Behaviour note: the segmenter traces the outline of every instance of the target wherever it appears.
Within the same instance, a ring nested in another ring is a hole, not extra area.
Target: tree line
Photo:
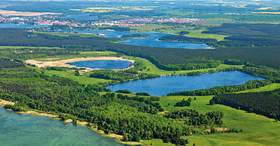
[[[219,95],[215,96],[210,100],[210,104],[221,104],[229,106],[235,108],[244,110],[249,112],[253,112],[259,114],[272,118],[279,120],[280,120],[280,90],[276,90],[276,91],[263,92],[253,93],[229,94]]]

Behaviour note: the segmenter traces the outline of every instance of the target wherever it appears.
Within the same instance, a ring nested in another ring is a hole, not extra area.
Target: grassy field
[[[214,39],[218,41],[223,41],[226,36],[225,35],[213,34],[203,33],[208,30],[207,29],[203,27],[199,28],[194,28],[190,26],[188,27],[183,26],[178,28],[176,27],[160,24],[150,24],[143,26],[139,27],[135,27],[131,28],[132,30],[142,32],[148,32],[155,31],[172,34],[178,34],[183,31],[185,31],[189,33],[184,36],[195,38],[208,39]]]
[[[247,90],[238,92],[236,93],[244,93],[259,92],[272,91],[278,89],[280,89],[280,83],[272,83],[272,84],[262,87],[254,89]]]
[[[185,74],[189,73],[196,72],[206,73],[210,71],[216,71],[223,70],[231,68],[237,68],[239,69],[243,67],[242,65],[230,65],[222,64],[215,68],[200,69],[196,70],[190,70],[172,71],[168,71],[160,69],[153,64],[149,61],[145,59],[137,57],[126,56],[124,57],[129,59],[134,60],[138,63],[145,68],[140,72],[153,74],[160,75],[176,75]]]
[[[203,32],[206,31],[202,29],[200,30],[192,30],[188,31],[188,35],[187,33],[186,36],[195,38],[210,39],[214,39],[218,41],[222,41],[224,40],[226,36],[225,35],[213,34],[208,34]]]
[[[209,111],[222,111],[224,114],[224,126],[231,128],[241,129],[244,131],[240,133],[226,133],[222,134],[200,135],[194,135],[189,137],[190,145],[194,144],[200,146],[269,146],[278,146],[280,142],[280,123],[272,119],[259,115],[252,113],[247,112],[222,105],[208,105],[209,101],[212,97],[210,96],[197,96],[195,101],[194,99],[190,107],[174,107],[174,104],[179,101],[187,97],[177,96],[169,96],[167,97],[162,97],[160,102],[164,107],[166,111],[171,111],[183,109],[194,109],[202,113]],[[242,91],[245,92],[257,92],[274,90],[279,88],[280,84],[272,84],[258,89]],[[159,140],[152,140],[148,141],[144,141],[145,144],[150,145],[170,146],[173,144],[166,144]]]
[[[112,82],[109,80],[100,79],[96,78],[92,78],[87,75],[89,74],[85,74],[80,76],[75,76],[75,72],[70,70],[68,71],[63,71],[49,70],[45,70],[45,74],[50,76],[54,75],[67,78],[75,81],[81,84],[104,84]]]

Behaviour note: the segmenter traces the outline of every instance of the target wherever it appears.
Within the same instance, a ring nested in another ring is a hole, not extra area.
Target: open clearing
[[[221,134],[201,135],[194,135],[189,137],[190,145],[195,144],[199,146],[262,146],[278,146],[280,142],[279,136],[280,130],[280,123],[275,120],[259,115],[253,113],[249,113],[245,111],[235,109],[227,106],[221,105],[209,105],[209,100],[213,97],[209,96],[196,96],[196,100],[193,101],[190,107],[174,107],[174,104],[186,97],[180,96],[169,96],[165,97],[162,97],[160,102],[163,107],[168,111],[173,111],[183,109],[193,109],[203,113],[210,111],[221,111],[225,114],[223,119],[225,127],[240,129],[244,131],[240,133],[225,133]],[[273,89],[279,88],[279,84],[272,84],[267,86],[253,90],[247,90],[242,92],[257,92],[275,90]],[[145,144],[150,145],[173,146],[172,144],[168,143],[169,144],[164,143],[160,140],[151,140],[147,141],[144,141]]]

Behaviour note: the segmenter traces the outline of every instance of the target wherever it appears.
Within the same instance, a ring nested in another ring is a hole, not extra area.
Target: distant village
[[[177,24],[187,24],[200,25],[205,23],[205,21],[201,19],[193,18],[133,18],[117,20],[103,20],[88,22],[83,23],[74,21],[73,20],[63,19],[56,15],[47,15],[31,16],[25,17],[27,16],[20,16],[0,15],[0,24],[25,24],[41,26],[57,26],[76,27],[80,27],[101,26],[109,26],[130,27],[136,27],[143,26],[147,24],[164,24],[168,23]]]
[[[51,26],[56,26],[54,25],[61,26],[78,27],[79,25],[79,23],[66,20],[57,20],[57,16],[50,15],[36,16],[29,17],[11,16],[6,16],[0,15],[0,23],[13,24],[30,24],[34,25]]]

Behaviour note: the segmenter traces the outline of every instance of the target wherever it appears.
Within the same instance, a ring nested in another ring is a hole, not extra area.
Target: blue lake
[[[117,31],[109,29],[74,29],[76,30],[71,30],[78,33],[83,33],[94,34],[100,37],[109,38],[119,39],[121,40],[117,43],[124,44],[135,46],[155,47],[156,48],[171,48],[190,49],[213,49],[213,48],[203,43],[180,42],[164,41],[159,40],[162,36],[169,35],[165,33],[149,32],[141,32],[121,31]],[[129,35],[136,35],[139,34],[144,36],[146,37],[134,37],[122,38],[122,36]]]
[[[120,43],[130,45],[139,46],[143,46],[161,48],[172,48],[189,49],[212,49],[211,47],[205,44],[201,43],[182,42],[178,42],[164,41],[158,39],[168,34],[160,33],[145,33],[148,34],[148,37],[138,37],[132,38],[122,41],[120,41]]]
[[[223,72],[211,73],[203,74],[195,76],[167,76],[150,79],[132,81],[108,86],[108,90],[109,89],[113,91],[122,90],[128,90],[135,93],[140,92],[145,92],[151,94],[149,95],[157,96],[161,96],[169,94],[167,93],[172,93],[182,91],[189,91],[201,89],[206,89],[219,86],[223,86],[238,85],[246,83],[247,81],[254,80],[262,80],[262,78],[254,76],[238,71],[232,71],[228,72]]]
[[[113,140],[99,135],[95,133],[89,129],[85,127],[79,126],[74,126],[70,124],[65,125],[63,122],[49,119],[45,117],[37,117],[29,115],[19,115],[13,112],[7,111],[0,107],[0,145],[3,146],[123,146],[117,143]]]
[[[150,32],[140,33],[125,31],[104,30],[94,30],[92,32],[100,36],[102,36],[108,38],[120,38],[124,35],[139,34],[143,34],[147,36],[145,37],[133,37],[125,39],[121,41],[119,41],[119,43],[124,44],[136,46],[156,47],[157,48],[171,48],[190,49],[212,49],[211,47],[205,44],[201,43],[180,42],[176,42],[162,41],[158,39],[162,37],[169,34],[162,33]]]
[[[84,68],[99,69],[125,69],[131,66],[133,63],[129,61],[123,60],[93,60],[91,61],[81,61],[69,63],[71,65],[73,65],[80,68]]]

